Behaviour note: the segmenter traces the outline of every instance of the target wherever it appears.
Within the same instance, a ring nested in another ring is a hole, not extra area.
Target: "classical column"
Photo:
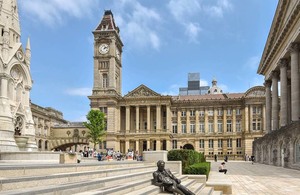
[[[250,132],[253,131],[253,124],[252,126],[253,118],[253,105],[248,106],[250,107],[249,114],[249,130]]]
[[[140,131],[139,130],[139,106],[136,106],[136,132]]]
[[[288,63],[287,59],[280,59],[279,63],[280,67],[280,119],[281,127],[284,126],[286,126],[288,123],[287,118],[288,120],[288,108],[287,110],[288,102],[288,96],[287,92],[288,88],[287,83],[287,67]]]
[[[158,138],[158,140],[156,140],[156,151],[161,150],[161,142]]]
[[[300,80],[299,75],[299,44],[297,43],[292,43],[289,48],[288,50],[290,51],[291,59],[291,110],[292,115],[291,117],[292,121],[298,121],[300,116],[300,88],[299,84]]]
[[[147,151],[149,149],[150,150],[151,149],[150,140],[148,138],[147,143]]]
[[[262,112],[262,122],[263,132],[267,131],[266,130],[266,116],[265,118],[266,114],[266,109],[265,105],[263,105]]]
[[[186,131],[188,134],[191,133],[190,124],[190,111],[189,109],[186,113]]]
[[[249,132],[249,118],[248,105],[245,105],[245,132]]]
[[[181,119],[181,111],[178,110],[177,115],[177,124],[178,134],[181,134],[182,132]]]
[[[166,108],[166,116],[167,114],[166,119],[166,128],[168,129],[165,129],[169,132],[172,132],[172,123],[171,110],[169,105],[167,105]]]
[[[266,112],[265,116],[266,120],[266,129],[267,133],[270,133],[272,129],[271,122],[272,111],[271,108],[271,86],[272,82],[270,80],[266,80],[264,83],[265,88],[266,92]]]
[[[126,106],[126,131],[129,131],[130,129],[130,106]]]
[[[151,112],[150,108],[152,107],[148,106],[147,107],[147,132],[151,131],[150,130],[151,116],[150,115],[151,113],[150,110]],[[147,148],[148,146],[148,141],[147,143]]]
[[[137,150],[140,154],[141,151],[139,149],[139,140],[136,140],[136,152]]]
[[[205,134],[208,134],[208,108],[205,108],[204,118],[204,122]]]
[[[218,113],[218,109],[216,108],[214,108],[214,114],[213,118],[214,128],[214,133],[218,133],[218,118],[217,117]]]
[[[195,117],[195,132],[198,133],[199,133],[199,110],[196,110]]]
[[[233,115],[232,118],[232,130],[235,134],[236,130],[236,108],[233,108],[232,115]]]
[[[129,140],[126,140],[125,143],[125,153],[127,153],[130,148],[129,147]]]
[[[156,108],[156,129],[160,131],[161,129],[161,105],[157,105]]]
[[[226,133],[227,131],[227,108],[224,108],[223,111],[223,133]]]
[[[0,97],[2,97],[7,98],[8,96],[7,92],[8,90],[7,91],[8,85],[8,80],[6,78],[2,77],[1,80],[1,86]]]
[[[279,120],[279,107],[278,102],[279,104],[278,91],[278,73],[277,71],[273,71],[272,74],[272,130],[278,130]]]

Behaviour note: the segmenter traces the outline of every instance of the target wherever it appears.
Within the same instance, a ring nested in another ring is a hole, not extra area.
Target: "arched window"
[[[38,148],[41,149],[42,149],[42,140],[39,140],[38,144]]]
[[[103,88],[107,88],[108,86],[108,78],[107,74],[103,74]]]

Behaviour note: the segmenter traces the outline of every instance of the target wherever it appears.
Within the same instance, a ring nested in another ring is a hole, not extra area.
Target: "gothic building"
[[[300,74],[299,57],[300,35],[299,31],[300,25],[300,1],[279,0],[275,14],[269,34],[257,72],[265,76],[266,100],[266,128],[267,134],[261,139],[255,141],[253,149],[258,162],[291,168],[300,169]]]
[[[151,150],[167,150],[183,148],[192,149],[202,152],[209,157],[215,154],[220,156],[227,155],[233,159],[243,159],[245,154],[252,155],[252,141],[261,137],[265,134],[266,127],[265,111],[265,90],[263,86],[258,86],[251,88],[244,93],[222,93],[221,89],[217,87],[215,79],[209,94],[199,95],[184,95],[174,96],[162,95],[156,92],[144,85],[139,86],[124,96],[121,95],[122,69],[122,49],[123,45],[119,33],[119,28],[116,26],[112,12],[108,10],[105,13],[100,23],[93,33],[94,35],[94,79],[93,94],[89,96],[91,109],[99,109],[106,114],[107,126],[107,134],[105,146],[124,153],[130,150],[138,151]]]

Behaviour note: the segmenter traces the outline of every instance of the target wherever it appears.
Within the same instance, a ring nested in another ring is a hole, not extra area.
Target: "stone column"
[[[267,131],[266,130],[266,116],[265,118],[266,114],[266,109],[265,105],[263,105],[262,112],[262,124],[263,132]]]
[[[166,116],[167,114],[166,119],[166,128],[168,129],[165,129],[169,132],[172,132],[172,123],[171,110],[169,105],[167,105],[166,108]]]
[[[232,115],[233,115],[232,118],[232,130],[234,134],[236,131],[236,108],[233,108]]]
[[[224,108],[223,111],[223,133],[227,133],[227,108]]]
[[[265,114],[266,120],[266,129],[267,133],[270,133],[272,129],[271,122],[272,111],[271,108],[271,82],[270,80],[266,80],[264,84],[266,92],[266,116]]]
[[[147,150],[150,149],[151,149],[150,140],[148,138],[147,143]]]
[[[147,107],[147,132],[150,132],[150,126],[151,120],[151,116],[149,115],[151,114],[150,110],[151,112],[150,108],[152,107],[148,106]],[[148,141],[147,143],[147,147],[150,147],[148,145]]]
[[[139,140],[136,140],[136,149],[139,153],[142,152],[138,149],[140,149],[139,146]]]
[[[195,124],[195,132],[198,133],[199,133],[199,110],[196,110],[195,117],[195,121],[196,119]]]
[[[139,119],[140,121],[139,116],[139,106],[136,106],[136,132],[140,131],[139,130]]]
[[[158,138],[158,140],[156,140],[156,151],[159,150],[161,150],[161,142]]]
[[[204,119],[204,124],[205,134],[208,134],[208,108],[205,108]]]
[[[167,151],[171,150],[172,149],[171,142],[170,140],[166,140],[166,147]],[[178,147],[178,146],[177,145],[177,147]]]
[[[287,108],[288,104],[288,100],[287,87],[288,89],[287,82],[287,67],[288,63],[287,59],[280,59],[279,63],[280,67],[280,91],[281,89],[280,98],[280,123],[281,127],[284,126],[286,126],[288,123],[287,118],[288,120],[288,110]]]
[[[245,132],[249,132],[249,116],[248,109],[248,105],[245,105]]]
[[[130,129],[130,106],[126,106],[126,131],[129,131]]]
[[[177,114],[177,124],[178,134],[181,134],[182,132],[181,119],[181,111],[178,111]]]
[[[253,131],[253,124],[252,126],[253,118],[253,105],[248,106],[250,107],[249,116],[249,128],[250,132]]]
[[[189,109],[186,113],[186,131],[188,134],[191,133],[190,124],[190,111]]]
[[[156,108],[156,128],[159,132],[161,129],[161,105],[157,105]]]
[[[130,146],[129,145],[129,140],[125,140],[125,153],[127,153]]]
[[[272,73],[272,130],[278,130],[279,122],[279,107],[278,102],[279,104],[278,91],[278,72],[274,71]]]
[[[292,115],[291,117],[292,121],[298,121],[300,116],[300,89],[299,67],[299,44],[297,43],[292,43],[289,48],[288,50],[290,51],[291,59],[291,110]]]
[[[0,97],[2,97],[7,98],[8,96],[7,92],[8,84],[8,80],[6,78],[2,77],[1,80],[1,86]]]
[[[214,114],[213,118],[214,122],[214,133],[218,133],[218,118],[217,117],[218,113],[218,109],[216,108],[214,108]]]

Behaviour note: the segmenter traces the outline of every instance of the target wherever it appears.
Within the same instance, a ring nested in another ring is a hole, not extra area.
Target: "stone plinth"
[[[167,153],[169,152],[162,150],[160,151],[143,151],[143,161],[150,162],[157,162],[158,160],[162,160],[166,162],[168,160],[167,157]]]
[[[76,153],[62,153],[61,155],[60,153],[59,163],[62,164],[77,163],[77,157]]]

